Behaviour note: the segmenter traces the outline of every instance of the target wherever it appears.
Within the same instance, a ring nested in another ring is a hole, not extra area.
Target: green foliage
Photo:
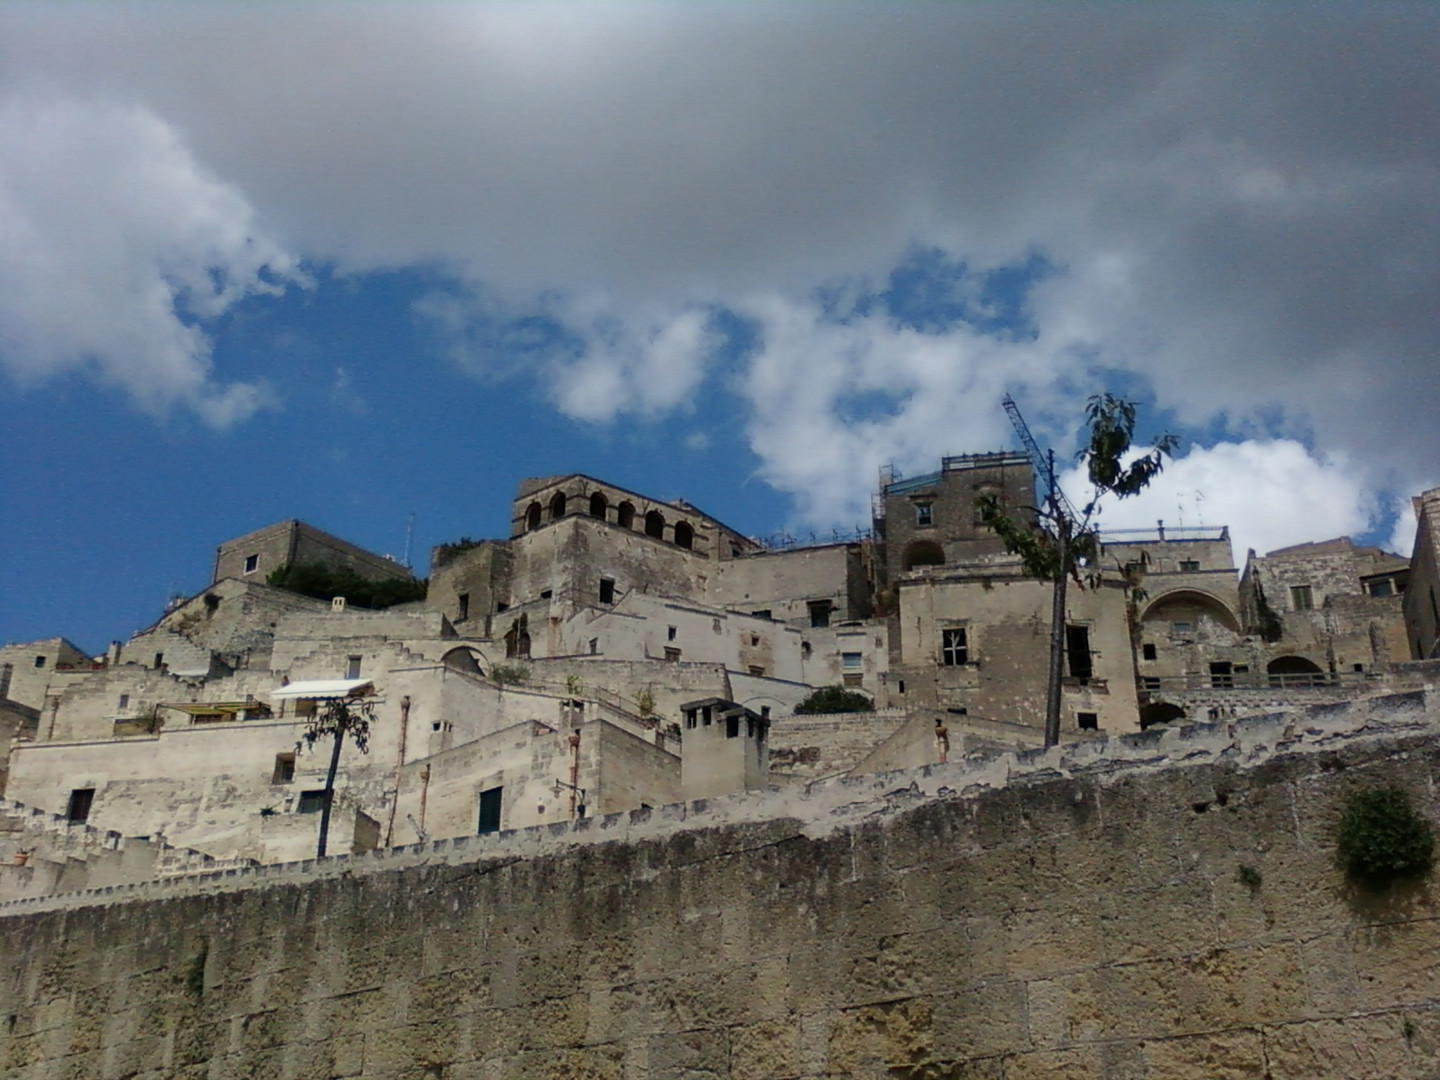
[[[496,664],[491,667],[489,674],[493,681],[503,684],[522,684],[528,681],[530,676],[529,669],[522,665]]]
[[[374,720],[374,703],[369,701],[336,698],[330,700],[310,719],[297,744],[297,750],[303,745],[306,750],[313,749],[315,744],[323,740],[349,738],[362,753],[367,753],[371,726]]]
[[[1263,878],[1260,870],[1252,865],[1241,864],[1238,869],[1238,880],[1253,891],[1258,890],[1262,883]]]
[[[809,715],[835,713],[866,712],[874,712],[874,703],[867,695],[838,685],[816,689],[793,710],[796,715]]]
[[[485,541],[472,539],[467,536],[455,541],[439,545],[432,551],[432,566],[437,569],[444,567],[459,555],[466,551],[481,546]]]
[[[1088,447],[1079,456],[1086,462],[1088,476],[1097,493],[1096,498],[1110,492],[1121,498],[1132,496],[1146,488],[1163,469],[1165,458],[1173,453],[1179,443],[1175,436],[1167,434],[1158,438],[1150,452],[1126,462],[1132,447],[1136,415],[1135,404],[1111,394],[1091,396],[1087,405],[1086,414],[1089,431]],[[1094,503],[1086,508],[1087,517]]]
[[[1280,616],[1270,607],[1262,586],[1257,577],[1254,593],[1256,604],[1256,612],[1259,624],[1258,629],[1263,640],[1269,643],[1278,642],[1283,635],[1283,624]]]
[[[187,965],[183,981],[187,993],[194,997],[202,997],[204,992],[204,978],[209,949],[208,940],[202,939],[199,949],[196,954]]]
[[[267,576],[267,584],[300,594],[326,600],[342,595],[350,605],[377,610],[426,598],[427,584],[425,579],[396,578],[373,581],[362,577],[350,568],[322,562],[282,564]]]
[[[655,713],[656,702],[653,690],[649,685],[640,688],[636,696],[636,704],[642,718],[649,718]]]
[[[1348,798],[1336,831],[1337,860],[1352,878],[1364,884],[1378,886],[1422,876],[1432,867],[1434,855],[1434,831],[1430,823],[1413,807],[1407,794],[1397,787],[1354,792]]]

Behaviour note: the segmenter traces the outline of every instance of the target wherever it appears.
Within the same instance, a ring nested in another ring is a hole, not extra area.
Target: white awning
[[[290,683],[271,692],[271,700],[288,699],[330,699],[360,696],[365,691],[373,690],[372,681],[365,679],[331,679],[327,680],[310,680]]]

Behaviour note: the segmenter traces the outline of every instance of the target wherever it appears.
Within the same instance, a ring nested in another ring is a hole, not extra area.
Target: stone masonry
[[[1034,752],[825,783],[369,855],[9,903],[0,909],[0,1076],[10,1078],[495,1080],[557,1078],[1057,1078],[1419,1078],[1440,1075],[1440,966],[1435,960],[1437,902],[1428,884],[1378,897],[1351,889],[1334,865],[1332,829],[1347,792],[1400,785],[1435,820],[1440,701],[1422,692],[1234,724],[1168,729]]]

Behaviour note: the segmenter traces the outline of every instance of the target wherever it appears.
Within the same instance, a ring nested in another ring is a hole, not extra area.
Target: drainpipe
[[[571,754],[569,808],[572,821],[576,816],[578,789],[579,757],[579,750],[581,738],[578,728],[569,737],[569,743]]]
[[[407,737],[411,698],[407,695],[401,698],[401,715],[397,761],[394,780],[394,793],[388,817],[385,841],[385,847],[390,847],[393,835],[393,826],[398,805],[402,769],[405,762]]]
[[[428,794],[428,788],[431,776],[431,768],[428,763],[423,769],[421,775],[422,786],[420,797],[420,818],[418,831],[421,835],[425,835],[425,823]]]

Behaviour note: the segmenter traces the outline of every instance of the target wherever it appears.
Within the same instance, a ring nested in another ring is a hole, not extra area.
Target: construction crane
[[[1052,504],[1052,510],[1058,509],[1070,522],[1080,521],[1081,517],[1060,488],[1054,465],[1054,451],[1042,452],[1030,431],[1014,399],[1006,392],[1002,404],[1038,475],[1045,485],[1045,502]]]

